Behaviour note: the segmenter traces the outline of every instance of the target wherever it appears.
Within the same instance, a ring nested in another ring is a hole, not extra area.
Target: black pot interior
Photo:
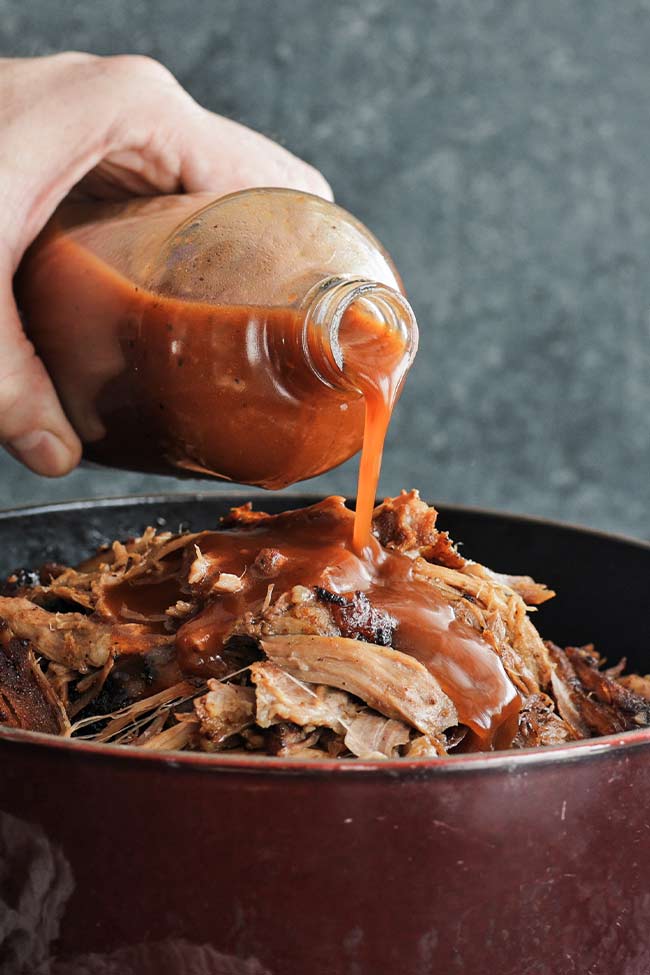
[[[462,545],[463,554],[502,572],[531,575],[557,591],[557,597],[534,614],[534,622],[543,636],[561,644],[579,645],[592,642],[612,663],[626,655],[630,668],[645,673],[650,642],[650,615],[647,611],[650,562],[650,545],[518,517],[442,507],[438,524]],[[247,501],[245,494],[149,497],[123,501],[93,501],[14,513],[0,513],[0,576],[18,567],[36,567],[47,559],[73,564],[108,541],[139,533],[150,523],[168,530],[212,528],[231,506]],[[313,502],[314,496],[266,495],[255,503],[266,511],[275,512]]]

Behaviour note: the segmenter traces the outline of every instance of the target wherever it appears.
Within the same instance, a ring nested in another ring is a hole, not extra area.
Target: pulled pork
[[[232,511],[217,531],[175,535],[148,528],[142,536],[107,547],[77,568],[48,563],[38,571],[17,570],[0,587],[0,725],[154,749],[197,749],[210,752],[242,751],[297,758],[415,759],[499,747],[530,748],[631,730],[650,724],[650,678],[622,674],[623,664],[608,670],[593,647],[563,649],[542,640],[528,613],[555,594],[527,576],[501,575],[462,556],[447,534],[437,528],[437,512],[411,491],[380,504],[374,512],[372,553],[359,557],[349,549],[352,515],[341,498],[330,498],[307,509],[270,516],[247,505]]]

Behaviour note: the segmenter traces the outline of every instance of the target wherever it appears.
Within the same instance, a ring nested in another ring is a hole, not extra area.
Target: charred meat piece
[[[26,641],[14,637],[5,621],[0,620],[0,723],[10,727],[61,735],[69,734],[70,724],[60,699],[38,665],[33,647]]]
[[[8,575],[0,584],[0,596],[9,596],[11,597],[23,595],[29,592],[32,588],[41,584],[41,580],[39,572],[23,568],[18,568]]]
[[[418,491],[404,492],[394,498],[388,498],[376,508],[373,517],[373,530],[379,541],[384,547],[407,553],[419,554],[428,560],[455,569],[462,569],[466,560],[458,553],[447,533],[436,530],[437,511],[420,499]]]
[[[575,739],[577,736],[573,729],[555,712],[553,700],[544,694],[535,694],[526,700],[520,712],[519,717],[518,731],[512,743],[512,748],[525,748],[559,744]]]
[[[572,730],[576,738],[587,738],[591,736],[590,723],[587,722],[584,710],[593,708],[569,660],[561,649],[547,641],[547,647],[554,666],[551,678],[551,688],[557,709],[561,717]],[[603,715],[602,724],[606,727],[606,721]]]
[[[465,566],[466,561],[460,554],[457,549],[455,544],[451,539],[448,532],[438,532],[434,542],[420,548],[420,555],[429,562],[455,569],[461,569]]]
[[[81,719],[91,715],[102,716],[117,711],[162,689],[179,683],[184,679],[177,662],[173,646],[169,645],[155,648],[143,654],[126,655],[114,661],[110,657],[108,664],[114,663],[109,669],[95,696],[80,706],[78,700],[73,703],[72,707]]]
[[[386,611],[374,607],[364,592],[356,592],[346,596],[333,593],[321,587],[316,587],[317,598],[329,608],[330,614],[341,635],[347,638],[354,638],[384,646],[391,646],[397,621]]]
[[[549,642],[548,648],[555,667],[552,679],[552,688],[559,713],[579,738],[618,733],[650,724],[650,703],[598,669],[598,657],[593,652],[593,648],[568,648],[564,651]]]
[[[319,731],[308,732],[301,726],[287,722],[280,722],[270,727],[265,736],[265,747],[267,754],[279,757],[302,757],[306,755],[313,757],[314,748],[319,738]]]
[[[635,693],[633,689],[626,687],[599,669],[600,658],[593,652],[593,646],[579,648],[567,647],[565,651],[583,687],[599,701],[615,710],[624,723],[626,729],[650,725],[650,702],[643,696]]]

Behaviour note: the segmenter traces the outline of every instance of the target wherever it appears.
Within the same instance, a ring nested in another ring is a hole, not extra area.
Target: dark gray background
[[[358,0],[350,3],[313,0],[111,0],[105,3],[55,3],[50,0],[0,0],[0,53],[27,56],[75,47],[101,53],[140,51],[162,59],[200,102],[270,134],[323,169],[340,202],[363,219],[387,245],[402,272],[422,329],[421,349],[390,433],[381,488],[385,493],[416,485],[428,498],[542,514],[647,536],[650,499],[650,2],[646,0]],[[0,462],[0,505],[176,487],[175,481],[81,470],[61,481],[41,481],[4,456]],[[307,486],[318,491],[354,492],[356,464],[352,462]]]

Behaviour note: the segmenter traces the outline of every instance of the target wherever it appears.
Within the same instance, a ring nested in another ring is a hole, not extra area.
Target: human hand
[[[78,464],[82,446],[63,410],[49,376],[22,329],[12,290],[12,279],[24,253],[64,197],[71,191],[106,200],[160,193],[207,191],[220,195],[253,186],[283,186],[307,191],[331,199],[331,190],[320,173],[278,145],[245,127],[208,111],[194,101],[163,66],[149,58],[129,55],[103,58],[87,54],[67,53],[43,58],[0,60],[0,443],[34,472],[52,477],[66,474]]]

